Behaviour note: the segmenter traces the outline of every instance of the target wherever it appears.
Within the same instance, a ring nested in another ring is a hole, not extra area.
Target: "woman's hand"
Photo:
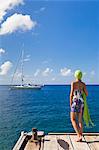
[[[72,81],[71,85],[71,89],[70,96],[70,108],[71,108],[73,96],[74,88],[74,83]]]

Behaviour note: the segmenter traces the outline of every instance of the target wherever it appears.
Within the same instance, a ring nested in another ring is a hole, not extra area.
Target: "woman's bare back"
[[[88,96],[88,94],[85,83],[81,81],[77,80],[79,81],[76,81],[72,82],[73,90],[74,91],[75,90],[79,90],[85,92],[86,96]]]

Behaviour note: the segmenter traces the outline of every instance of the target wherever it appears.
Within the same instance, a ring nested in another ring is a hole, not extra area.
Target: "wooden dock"
[[[49,134],[44,136],[40,141],[35,143],[36,142],[30,142],[32,141],[28,140],[24,148],[21,147],[20,150],[95,150],[99,150],[99,133],[84,133],[83,135],[82,142],[76,142],[76,134],[74,133],[49,133]],[[17,149],[13,149],[15,150],[19,150],[20,149],[15,148]],[[25,138],[25,134],[23,137]]]

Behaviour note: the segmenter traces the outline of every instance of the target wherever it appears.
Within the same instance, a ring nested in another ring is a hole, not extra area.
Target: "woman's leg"
[[[76,113],[75,112],[71,112],[71,121],[75,131],[77,134],[79,138],[80,136],[80,134],[78,126],[76,122]]]
[[[79,129],[80,134],[82,135],[83,131],[83,127],[82,116],[82,110],[78,115],[78,117]]]

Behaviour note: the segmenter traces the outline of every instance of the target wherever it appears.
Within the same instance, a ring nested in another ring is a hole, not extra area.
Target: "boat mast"
[[[24,57],[24,50],[22,50],[22,57],[21,70],[22,71],[21,78],[21,86],[23,86],[24,79],[23,70]]]
[[[17,62],[17,64],[14,71],[11,81],[11,86],[13,83],[13,81],[18,67],[20,60],[22,57],[22,53],[21,51],[19,58]]]

